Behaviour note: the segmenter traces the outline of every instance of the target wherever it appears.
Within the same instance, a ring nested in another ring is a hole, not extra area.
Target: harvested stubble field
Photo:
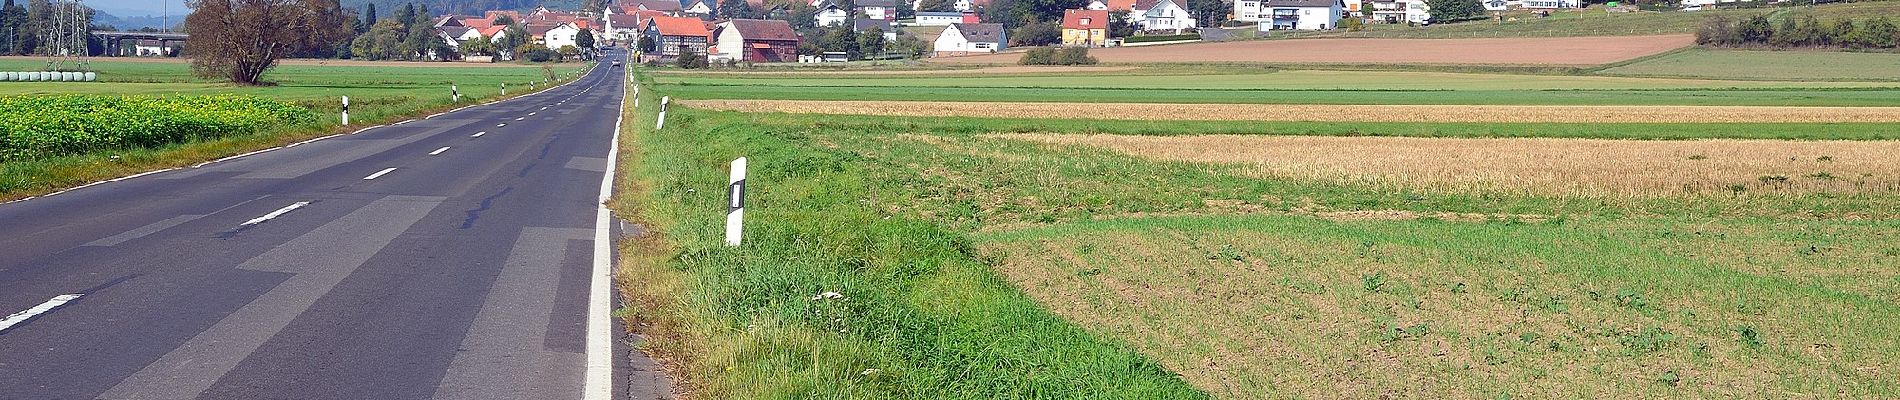
[[[1550,184],[1560,179],[1628,179],[1603,186],[1679,190],[1669,180],[1731,177],[1762,185],[1754,174],[1790,170],[1790,189],[1770,195],[1752,188],[1740,195],[1603,196],[1604,189],[1564,192],[1431,190],[1325,176],[1273,174],[1243,160],[1162,159],[1091,145],[1049,143],[1034,139],[1103,132],[1169,136],[1243,131],[1232,122],[999,119],[727,112],[683,106],[675,108],[664,133],[640,129],[630,170],[647,177],[622,201],[647,208],[665,239],[685,248],[628,267],[637,279],[680,277],[678,308],[647,315],[663,321],[679,309],[711,316],[678,352],[710,355],[693,362],[715,398],[791,392],[780,397],[880,397],[855,391],[891,387],[882,397],[1194,398],[1198,393],[1155,391],[1175,378],[1214,398],[1535,398],[1894,397],[1900,393],[1900,307],[1900,203],[1892,190],[1844,193],[1792,188],[1822,171],[1846,178],[1849,169],[1893,181],[1895,142],[1649,141],[1479,141],[1421,145],[1375,138],[1256,138],[1313,142],[1270,149],[1345,165],[1353,158],[1418,157],[1410,162],[1510,167],[1534,176],[1540,161],[1565,164],[1548,180],[1481,184]],[[830,319],[801,307],[814,292],[840,286],[867,305],[933,303],[983,292],[953,283],[990,273],[1066,323],[1168,368],[1163,380],[1144,369],[1059,358],[1092,352],[1039,318],[996,319],[1018,306],[958,304]],[[767,232],[751,248],[718,245],[725,163],[741,154],[761,160],[747,222]],[[1544,124],[1578,129],[1556,136],[1623,137],[1634,124]],[[1707,138],[1758,137],[1760,124],[1674,124],[1709,127]],[[914,330],[938,325],[905,323],[945,310],[960,313],[956,331]],[[1244,151],[1264,145],[1240,140],[1219,145],[1192,143],[1180,152]],[[967,239],[970,251],[944,251],[938,259],[909,252]],[[1429,158],[1457,143],[1492,148],[1455,156],[1500,159]],[[1639,169],[1694,163],[1706,169],[1654,177]],[[864,369],[900,371],[901,383],[882,387]],[[863,349],[871,355],[819,354],[820,339],[842,341],[821,347]],[[1074,383],[1044,391],[1038,378],[1050,376]],[[1835,125],[1813,124],[1798,129],[1824,131]],[[1394,159],[1388,168],[1417,167]]]
[[[1093,146],[1151,159],[1248,165],[1262,176],[1398,186],[1419,189],[1597,196],[1664,196],[1697,194],[1788,193],[1861,193],[1900,194],[1900,141],[1687,140],[1683,141],[1642,141],[1558,138],[1445,138],[1265,136],[1244,135],[1156,136],[1045,134],[998,134],[991,137],[1068,146]]]
[[[1212,63],[1237,62],[1275,63],[1422,64],[1543,65],[1594,65],[1611,63],[1665,52],[1694,44],[1694,35],[1657,35],[1651,36],[1598,37],[1518,38],[1439,39],[1311,39],[1247,41],[1093,49],[1089,54],[1106,63]],[[1013,53],[974,56],[934,58],[932,62],[951,63],[1015,64],[1022,55]]]
[[[698,108],[729,111],[898,116],[1198,121],[1406,122],[1429,123],[1484,122],[1517,123],[1876,123],[1900,122],[1900,107],[1705,106],[1521,106],[1499,105],[1271,105],[1213,104],[1071,103],[868,101],[736,100],[686,100],[679,103]]]

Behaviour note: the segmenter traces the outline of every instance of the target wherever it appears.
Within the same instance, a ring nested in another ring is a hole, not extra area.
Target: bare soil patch
[[[1090,54],[1104,63],[1213,63],[1236,62],[1287,63],[1406,64],[1563,65],[1591,65],[1611,63],[1659,53],[1692,45],[1695,41],[1693,35],[1659,35],[1653,36],[1604,37],[1421,39],[1370,39],[1348,38],[1266,40],[1094,49]],[[932,62],[955,63],[1012,64],[1018,61],[1020,54],[1005,54],[936,58]]]
[[[1008,134],[993,137],[1055,144],[1092,146],[1153,159],[1250,165],[1261,175],[1396,185],[1423,189],[1500,191],[1554,195],[1594,195],[1659,196],[1695,194],[1810,193],[1893,193],[1900,190],[1900,141],[1811,141],[1749,140],[1633,141],[1592,139],[1245,136],[1238,135],[1166,136]]]
[[[324,59],[283,59],[278,61],[278,65],[321,66],[366,66],[389,67],[512,67],[537,66],[542,64],[525,64],[509,62],[487,63],[455,62],[380,61]],[[167,64],[185,64],[190,62],[191,58],[125,57],[97,57],[92,61]],[[0,60],[25,60],[42,61],[47,58],[40,56],[0,56]],[[567,63],[553,65],[559,66],[568,65]]]
[[[965,117],[1146,120],[1232,120],[1255,121],[1368,122],[1468,122],[1535,123],[1805,123],[1900,122],[1900,107],[1688,106],[1526,106],[1504,105],[1265,105],[1234,104],[1064,103],[765,100],[689,100],[680,103],[694,107],[728,111],[911,116],[960,116]]]

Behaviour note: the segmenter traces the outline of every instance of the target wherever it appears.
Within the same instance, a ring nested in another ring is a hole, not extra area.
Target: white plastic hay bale
[[[15,72],[0,72],[0,81],[15,81]]]
[[[94,82],[97,78],[97,74],[94,72],[84,72],[83,75],[83,81],[88,82]]]

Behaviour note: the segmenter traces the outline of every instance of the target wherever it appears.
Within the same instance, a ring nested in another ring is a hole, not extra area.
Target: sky
[[[141,16],[150,15],[157,16],[167,8],[170,15],[184,15],[189,11],[184,5],[184,0],[82,0],[85,5],[119,16]]]

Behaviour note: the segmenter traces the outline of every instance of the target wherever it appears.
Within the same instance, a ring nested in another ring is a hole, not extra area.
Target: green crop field
[[[1821,51],[1759,51],[1692,49],[1601,70],[1604,75],[1691,77],[1716,79],[1811,80],[1877,81],[1882,80],[1900,80],[1900,54]]]
[[[92,60],[91,67],[99,73],[100,82],[0,82],[0,93],[25,96],[65,94],[166,96],[247,95],[302,106],[316,112],[316,118],[294,124],[266,127],[254,133],[204,138],[150,147],[122,147],[82,154],[0,162],[0,199],[21,197],[55,189],[155,169],[195,163],[346,129],[350,130],[424,112],[452,107],[450,85],[458,85],[465,104],[497,98],[506,82],[509,95],[526,94],[529,83],[544,80],[550,72],[560,78],[581,71],[582,64],[562,64],[545,70],[543,66],[517,65],[393,64],[340,63],[336,65],[314,65],[304,62],[279,66],[264,76],[275,85],[249,87],[220,84],[193,76],[185,63],[142,60]],[[44,59],[9,57],[0,59],[0,71],[42,70]],[[351,96],[351,127],[338,127],[341,96]]]
[[[617,212],[647,224],[656,234],[624,245],[621,284],[631,301],[624,313],[701,396],[713,398],[1527,398],[1900,397],[1900,285],[1900,132],[1892,124],[1458,123],[1065,120],[758,113],[701,110],[675,104],[663,132],[646,123],[628,124]],[[1524,104],[1900,106],[1900,93],[1876,74],[1810,83],[1785,74],[1714,81],[1696,73],[1659,81],[1595,76],[1323,71],[1156,76],[1138,72],[1056,75],[847,79],[668,74],[646,79],[646,99],[756,99],[1354,104]],[[721,246],[726,162],[749,157],[746,246]],[[653,121],[654,108],[629,112],[628,120]],[[1702,55],[1687,51],[1629,65]],[[1879,64],[1855,64],[1841,70],[1876,70]]]
[[[1693,33],[1709,16],[1722,15],[1736,18],[1765,13],[1776,19],[1794,16],[1814,16],[1825,20],[1845,17],[1864,18],[1879,16],[1900,16],[1900,2],[1874,1],[1866,2],[1825,4],[1816,6],[1796,6],[1747,9],[1725,9],[1687,12],[1681,11],[1645,11],[1630,13],[1606,13],[1600,6],[1584,9],[1554,11],[1548,19],[1521,12],[1506,14],[1506,21],[1489,20],[1416,27],[1393,24],[1374,24],[1359,32],[1292,33],[1276,36],[1289,38],[1320,37],[1418,38],[1538,37],[1605,36],[1625,36]]]
[[[750,77],[727,74],[667,74],[654,78],[661,89],[694,99],[1017,101],[1127,103],[1354,104],[1474,104],[1561,105],[1708,105],[1879,106],[1900,104],[1900,82],[1881,81],[1887,69],[1871,62],[1833,68],[1841,76],[1863,71],[1870,78],[1847,81],[1722,80],[1701,78],[1651,78],[1575,75],[1342,70],[1272,70],[1243,73],[1202,71],[1179,75],[1158,74],[1154,69],[1059,74],[862,77],[791,77],[779,76]],[[1667,57],[1620,68],[1637,68]]]

